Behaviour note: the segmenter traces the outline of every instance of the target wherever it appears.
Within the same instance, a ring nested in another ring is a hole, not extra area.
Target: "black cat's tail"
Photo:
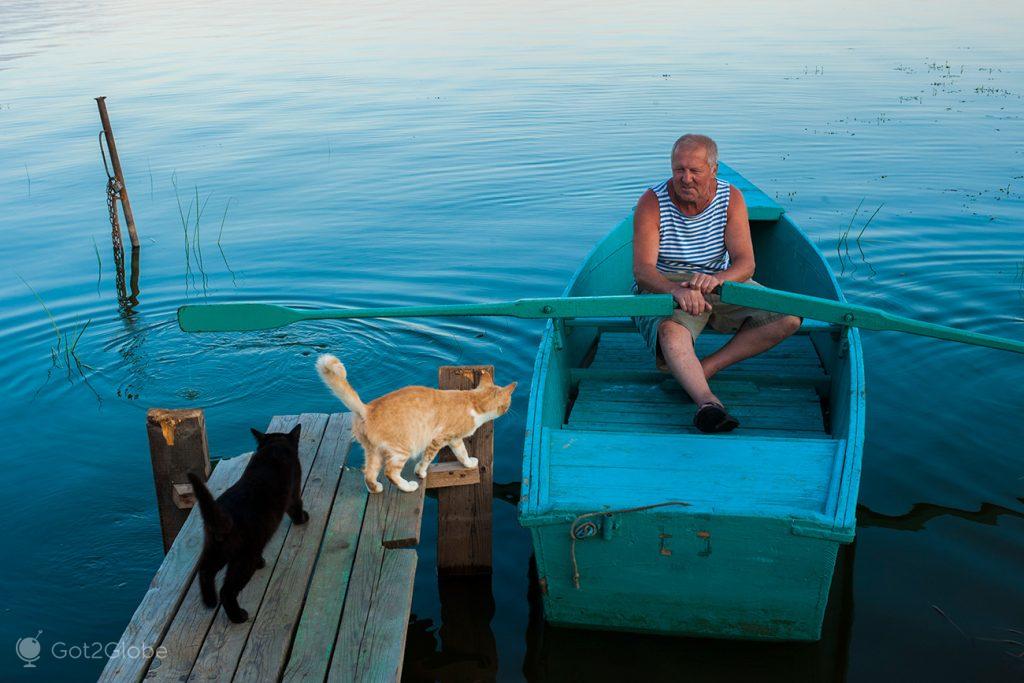
[[[230,531],[233,525],[233,520],[217,503],[203,481],[196,474],[188,473],[188,478],[191,484],[203,518],[204,524],[212,534],[224,534]]]

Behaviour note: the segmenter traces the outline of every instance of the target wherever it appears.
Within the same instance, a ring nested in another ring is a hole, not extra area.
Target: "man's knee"
[[[781,328],[787,338],[798,331],[802,324],[803,320],[802,318],[797,316],[787,315],[780,320]]]
[[[689,329],[668,319],[666,319],[659,324],[658,330],[659,340],[666,343],[674,350],[680,349],[684,351],[693,349],[693,336]],[[665,351],[665,344],[662,344],[663,351]]]

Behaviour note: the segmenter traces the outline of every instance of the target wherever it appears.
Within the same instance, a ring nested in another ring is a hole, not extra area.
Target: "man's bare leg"
[[[768,324],[752,328],[743,327],[721,348],[700,361],[705,378],[709,379],[724,368],[751,357],[773,347],[793,334],[800,327],[801,318],[793,316],[786,316]]]
[[[668,319],[659,324],[658,339],[666,362],[673,375],[686,392],[698,406],[711,402],[722,404],[709,387],[704,368],[695,353],[692,335],[688,329]]]

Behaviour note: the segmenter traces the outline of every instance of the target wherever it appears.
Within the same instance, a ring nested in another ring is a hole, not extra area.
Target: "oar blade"
[[[185,332],[239,332],[272,329],[284,326],[302,319],[301,313],[287,307],[270,304],[248,303],[235,303],[217,304],[186,305],[178,308],[178,321],[180,329]]]

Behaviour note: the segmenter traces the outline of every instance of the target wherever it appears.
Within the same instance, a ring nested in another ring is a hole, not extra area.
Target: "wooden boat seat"
[[[696,407],[671,375],[655,371],[653,359],[636,332],[604,332],[600,337],[596,352],[586,369],[573,371],[573,376],[579,380],[576,396],[563,429],[581,431],[667,433],[699,433],[691,423]],[[712,388],[741,422],[741,430],[717,438],[732,438],[752,435],[797,438],[828,438],[826,424],[817,388],[827,386],[828,377],[808,336],[794,336],[769,351],[731,367],[711,381]],[[726,335],[707,333],[698,338],[696,346],[699,355],[709,354],[728,340]]]
[[[540,509],[581,512],[592,510],[627,508],[671,500],[686,501],[697,511],[715,513],[773,509],[800,516],[826,514],[834,496],[835,480],[840,474],[836,463],[842,461],[843,441],[824,438],[800,440],[798,448],[788,439],[746,435],[723,440],[719,435],[639,434],[631,432],[589,432],[550,429],[543,459],[547,471],[541,474]]]

